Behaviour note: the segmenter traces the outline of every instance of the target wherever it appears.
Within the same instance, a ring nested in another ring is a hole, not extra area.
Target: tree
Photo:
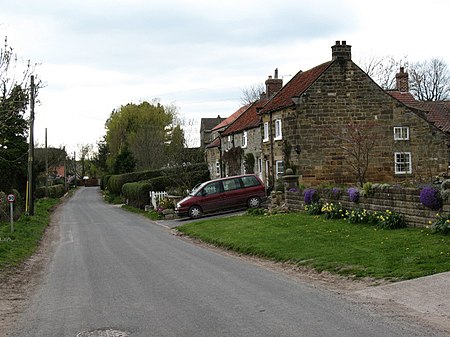
[[[89,176],[92,176],[90,161],[90,156],[92,152],[93,147],[92,144],[79,144],[78,146],[79,150],[78,152],[80,157],[81,167],[81,177],[83,178],[87,175],[85,171],[89,171]]]
[[[97,152],[93,154],[93,162],[100,174],[103,174],[109,172],[108,170],[107,161],[109,154],[109,150],[108,145],[106,141],[106,136],[103,136],[97,143]]]
[[[424,61],[412,63],[408,62],[406,57],[400,59],[396,59],[392,56],[387,56],[381,57],[375,56],[371,56],[360,61],[361,67],[374,81],[384,89],[394,89],[396,86],[396,75],[399,71],[400,67],[406,68],[409,74],[409,85],[410,91],[416,99],[423,101],[438,101],[450,99],[450,71],[446,63],[442,59],[434,58],[428,61]]]
[[[262,95],[265,91],[265,87],[263,83],[259,83],[246,87],[242,90],[241,104],[244,105],[251,104],[255,102],[261,98],[261,93]]]
[[[133,172],[136,166],[136,161],[134,158],[132,153],[126,147],[121,150],[121,151],[116,157],[114,161],[113,166],[112,173],[115,174],[121,174],[126,173]]]
[[[408,65],[407,57],[406,56],[400,59],[395,59],[392,55],[382,56],[371,55],[367,57],[360,60],[359,63],[364,71],[381,87],[386,90],[389,89],[394,89],[396,85],[396,75],[401,67],[407,67]]]
[[[450,72],[446,63],[441,59],[433,58],[429,61],[417,62],[410,66],[409,70],[410,92],[418,99],[424,101],[439,101],[449,99],[450,95]]]
[[[3,48],[0,48],[0,173],[0,190],[6,191],[15,188],[22,192],[26,190],[27,168],[27,156],[28,152],[27,135],[28,123],[24,116],[28,103],[30,91],[30,77],[37,65],[32,65],[29,60],[24,64],[18,61],[18,57],[13,48],[9,45],[6,37]],[[38,90],[42,84],[39,79],[34,93],[37,94]]]
[[[345,161],[354,174],[359,185],[362,187],[365,182],[365,177],[369,164],[372,151],[375,146],[377,138],[375,131],[375,124],[373,121],[369,121],[362,123],[358,123],[351,121],[342,128],[341,132],[332,132],[340,142],[340,148],[345,152]]]
[[[126,105],[117,110],[113,111],[106,123],[107,132],[106,135],[106,141],[110,155],[108,161],[109,167],[113,166],[117,156],[125,150],[130,152],[135,160],[138,170],[159,168],[167,164],[167,158],[165,154],[165,147],[170,141],[170,131],[173,127],[173,123],[176,113],[176,108],[173,106],[163,106],[157,101],[150,102],[143,102],[137,105],[132,103]]]

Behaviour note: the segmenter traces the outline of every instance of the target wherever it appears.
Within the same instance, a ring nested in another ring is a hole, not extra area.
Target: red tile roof
[[[294,102],[292,100],[293,97],[297,97],[307,90],[334,61],[329,61],[304,72],[300,71],[275,95],[261,111],[260,113],[267,113],[273,111],[280,110],[287,107],[293,106]]]
[[[213,128],[212,127],[212,131],[215,131],[225,127],[234,122],[250,105],[251,104],[246,104],[248,105],[243,106],[226,119],[217,125]]]
[[[444,132],[450,133],[450,101],[419,101],[414,98],[412,94],[407,92],[392,91],[390,90],[386,92],[404,104],[414,109],[420,110],[424,113],[424,117],[431,123]]]
[[[220,142],[220,137],[216,137],[213,141],[208,144],[207,144],[205,148],[211,148],[220,147],[221,141]]]
[[[259,127],[260,123],[260,117],[257,112],[258,109],[263,107],[269,100],[267,99],[260,99],[251,105],[220,135],[224,136],[253,128]]]

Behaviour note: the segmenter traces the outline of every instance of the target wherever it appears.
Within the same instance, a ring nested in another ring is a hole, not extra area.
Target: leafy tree
[[[167,164],[167,159],[165,150],[166,144],[170,143],[170,131],[173,127],[173,123],[176,113],[176,108],[172,106],[164,106],[156,101],[150,102],[143,102],[137,105],[132,103],[128,104],[113,112],[106,123],[107,132],[106,135],[106,141],[110,155],[108,161],[109,166],[113,167],[117,157],[120,153],[129,151],[132,155],[139,170],[159,168]]]
[[[29,80],[37,65],[32,65],[29,59],[24,65],[19,62],[17,55],[12,47],[8,45],[7,37],[5,41],[3,48],[0,48],[0,173],[0,190],[6,191],[15,188],[22,192],[26,189],[28,144],[27,143],[27,130],[28,124],[25,118],[25,113],[29,98],[30,91]],[[36,95],[42,84],[38,79],[35,91]]]
[[[136,161],[131,152],[126,147],[121,150],[121,151],[116,157],[113,164],[113,174],[120,174],[132,172],[135,170],[136,165]]]
[[[97,142],[97,152],[93,154],[93,158],[92,160],[98,171],[102,174],[110,172],[108,170],[107,161],[109,154],[109,150],[108,145],[106,141],[106,136],[105,136]]]

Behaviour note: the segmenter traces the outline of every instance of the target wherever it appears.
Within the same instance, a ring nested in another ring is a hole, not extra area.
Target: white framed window
[[[411,153],[409,152],[395,152],[394,156],[395,164],[395,174],[408,174],[412,173],[412,164]]]
[[[394,140],[409,140],[409,127],[394,127]]]
[[[284,166],[283,161],[276,161],[276,175],[277,177],[281,177],[283,175],[284,171]]]
[[[216,161],[216,175],[219,176],[220,176],[220,162],[218,161]]]
[[[274,140],[281,140],[282,138],[282,124],[281,119],[277,119],[276,121],[275,119],[275,135]]]
[[[246,148],[247,146],[248,140],[248,136],[247,131],[244,131],[242,135],[242,148]]]
[[[264,123],[263,132],[263,142],[265,142],[269,141],[269,123],[267,122]]]
[[[227,144],[228,142],[227,146],[228,144],[227,148],[230,149],[232,148],[232,137],[230,134],[227,138]]]
[[[257,158],[258,166],[258,173],[262,173],[263,169],[263,162],[261,157],[259,157]]]

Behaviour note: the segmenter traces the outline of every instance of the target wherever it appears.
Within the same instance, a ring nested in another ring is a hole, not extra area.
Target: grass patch
[[[14,232],[10,233],[10,222],[4,222],[0,223],[0,271],[4,270],[9,267],[18,266],[36,251],[45,229],[48,225],[50,221],[50,216],[52,208],[60,202],[60,199],[52,199],[47,198],[43,199],[38,199],[35,204],[35,216],[22,215],[14,224]]]
[[[144,210],[127,205],[122,205],[122,209],[123,208],[133,213],[141,214],[142,215],[152,220],[158,220],[162,219],[161,214],[153,210],[147,212]]]
[[[387,230],[361,224],[351,224],[343,220],[327,220],[319,216],[313,216],[302,213],[293,213],[271,216],[254,216],[248,215],[208,220],[186,224],[177,229],[188,235],[219,246],[242,253],[254,255],[282,262],[290,262],[313,268],[319,271],[329,271],[337,274],[398,280],[403,279],[410,279],[442,272],[450,271],[450,236],[431,234],[430,229],[408,228]]]

